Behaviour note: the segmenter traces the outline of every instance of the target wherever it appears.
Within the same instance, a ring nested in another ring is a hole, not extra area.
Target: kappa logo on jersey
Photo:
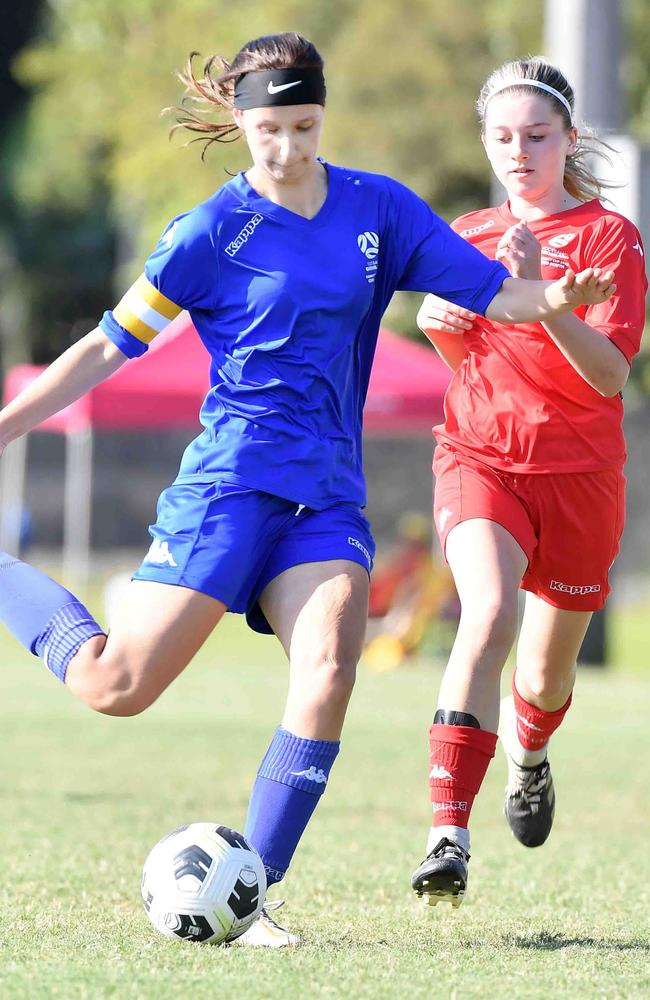
[[[171,567],[177,567],[177,564],[171,552],[167,541],[162,542],[156,538],[152,543],[145,557],[145,561],[159,565],[168,565]]]
[[[443,766],[438,764],[434,764],[429,775],[429,779],[435,779],[442,780],[444,779],[453,780],[453,775]]]
[[[601,588],[600,584],[582,585],[569,585],[560,581],[554,580],[550,580],[550,589],[564,593],[573,596],[581,596],[600,592]]]
[[[357,539],[349,535],[348,540],[348,544],[352,545],[361,551],[365,558],[369,567],[371,566],[372,560],[369,552],[365,546]]]
[[[453,516],[453,511],[444,505],[440,510],[438,516],[439,531],[444,531],[445,526],[449,518]]]
[[[576,238],[577,234],[573,233],[567,233],[565,234],[559,234],[551,238],[548,242],[549,246],[556,248],[563,248],[567,246]]]
[[[322,769],[318,769],[312,765],[308,769],[296,772],[289,772],[293,775],[303,777],[307,780],[312,781],[318,784],[323,784],[327,782],[327,777]]]
[[[479,234],[495,225],[495,219],[491,219],[480,225],[459,232],[459,234],[462,238],[466,239],[471,236]]]
[[[253,234],[258,225],[264,221],[263,216],[256,213],[229,244],[225,247],[225,251],[229,256],[234,257],[239,250],[246,244]]]

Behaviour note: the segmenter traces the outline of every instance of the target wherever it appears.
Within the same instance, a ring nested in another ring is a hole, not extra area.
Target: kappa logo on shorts
[[[440,532],[444,531],[445,526],[448,520],[453,516],[453,512],[449,507],[443,506],[440,510],[438,514],[438,523]]]
[[[177,567],[177,564],[171,552],[167,541],[162,542],[156,538],[152,543],[148,551],[144,561],[160,565],[166,564],[172,567]]]
[[[264,221],[263,216],[257,212],[244,227],[240,231],[234,239],[225,247],[225,251],[230,257],[234,257],[239,250],[246,244],[253,234],[257,226]]]
[[[369,552],[363,544],[357,539],[349,535],[348,540],[348,544],[353,546],[360,550],[363,554],[366,560],[369,568],[371,566],[372,560]]]
[[[601,588],[600,584],[581,585],[569,585],[560,581],[554,580],[550,580],[550,589],[564,593],[573,596],[580,596],[600,592]]]

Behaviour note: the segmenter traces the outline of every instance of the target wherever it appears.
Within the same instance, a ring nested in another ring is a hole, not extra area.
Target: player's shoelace
[[[532,814],[539,810],[542,799],[542,795],[546,791],[550,775],[550,766],[547,760],[535,767],[527,768],[519,765],[512,761],[507,792],[510,797],[516,796],[521,798]]]
[[[519,842],[528,847],[541,846],[549,836],[553,824],[555,805],[555,795],[550,766],[547,759],[537,766],[528,768],[520,765],[509,758],[509,775],[504,810],[506,818],[513,834]]]
[[[442,838],[428,856],[436,858],[449,857],[459,859],[466,863],[470,857],[468,853],[454,841],[447,838]]]
[[[258,947],[267,947],[274,948],[299,945],[300,937],[290,932],[275,921],[269,911],[274,912],[284,905],[284,900],[273,900],[266,903],[255,923],[238,939],[233,943]]]
[[[286,900],[280,899],[271,901],[267,901],[262,909],[261,916],[263,916],[268,924],[277,929],[284,930],[270,915],[270,912],[278,911],[284,904]]]
[[[442,900],[451,902],[454,907],[459,906],[463,899],[467,883],[467,867],[470,855],[454,841],[443,837],[438,842],[412,876],[412,887],[419,897],[427,897],[428,905],[435,905]]]

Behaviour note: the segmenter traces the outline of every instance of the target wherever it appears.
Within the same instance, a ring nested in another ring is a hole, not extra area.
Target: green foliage
[[[174,5],[162,0],[46,0],[43,35],[20,54],[13,73],[33,93],[29,111],[7,153],[13,166],[13,185],[20,212],[29,225],[37,228],[53,208],[59,220],[68,212],[73,229],[86,214],[104,234],[105,262],[112,242],[115,261],[97,287],[96,298],[108,307],[137,273],[168,219],[203,199],[247,162],[247,151],[241,142],[210,149],[202,163],[199,144],[182,147],[190,133],[167,139],[174,115],[160,116],[161,109],[179,104],[183,89],[174,76],[192,50],[231,57],[247,38],[294,29],[314,39],[326,60],[328,107],[322,152],[333,161],[391,174],[415,189],[448,219],[485,203],[489,195],[489,171],[478,136],[474,102],[485,76],[502,61],[542,49],[543,0],[499,0],[405,0],[397,7],[386,0],[228,0],[186,0]],[[629,53],[624,67],[634,128],[641,137],[648,137],[650,23],[645,0],[626,0]],[[49,318],[39,309],[51,263],[46,254],[12,273],[12,286],[27,289],[30,306],[23,322],[24,336],[48,344]],[[400,330],[413,331],[414,297],[398,296],[388,320]],[[87,262],[72,257],[68,271],[71,276]]]
[[[639,140],[647,144],[650,140],[650,20],[648,16],[648,6],[646,0],[627,0],[626,5],[627,17],[626,21],[625,58],[623,68],[624,83],[627,95],[631,130]]]
[[[4,759],[2,794],[5,871],[0,912],[0,994],[4,1000],[123,1000],[206,1000],[210,998],[368,1000],[450,998],[627,998],[649,996],[647,831],[650,820],[646,777],[648,677],[601,671],[580,671],[575,705],[553,741],[558,804],[556,826],[547,845],[532,852],[515,844],[500,813],[506,769],[499,750],[473,811],[473,846],[468,897],[460,910],[421,907],[410,892],[410,872],[420,860],[430,816],[426,780],[426,737],[440,672],[431,662],[379,676],[361,669],[340,757],[330,785],[280,892],[288,901],[280,916],[305,938],[304,946],[289,955],[173,943],[154,934],[139,900],[139,877],[146,852],[163,833],[186,821],[212,818],[241,827],[254,774],[282,708],[287,670],[277,642],[254,636],[229,615],[199,657],[152,709],[136,719],[120,720],[95,715],[73,700],[36,660],[4,636],[1,643],[0,714]],[[621,810],[625,810],[625,837],[621,836]]]
[[[207,56],[217,51],[229,58],[250,36],[292,29],[315,39],[327,62],[329,97],[328,119],[323,152],[334,160],[393,174],[415,188],[446,216],[455,214],[484,199],[488,174],[476,132],[473,102],[483,76],[504,56],[537,46],[541,0],[528,4],[524,14],[515,0],[497,5],[464,0],[452,5],[443,0],[406,0],[397,15],[392,4],[345,0],[308,4],[290,0],[269,2],[188,0],[176,6],[159,0],[69,0],[51,5],[47,33],[18,58],[15,72],[33,91],[25,148],[16,163],[15,182],[20,201],[29,206],[56,203],[77,211],[89,206],[99,186],[107,190],[113,224],[118,234],[118,288],[133,277],[169,217],[207,196],[234,171],[247,164],[246,151],[240,143],[210,151],[203,164],[197,146],[179,150],[181,136],[168,142],[166,133],[173,120],[160,121],[160,109],[180,102],[181,87],[172,75],[194,48]]]

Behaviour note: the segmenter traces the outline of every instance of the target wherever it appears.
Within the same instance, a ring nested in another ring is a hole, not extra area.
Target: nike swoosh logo
[[[274,85],[272,81],[268,82],[267,92],[272,95],[296,86],[300,84],[303,81],[299,80],[282,85]]]

